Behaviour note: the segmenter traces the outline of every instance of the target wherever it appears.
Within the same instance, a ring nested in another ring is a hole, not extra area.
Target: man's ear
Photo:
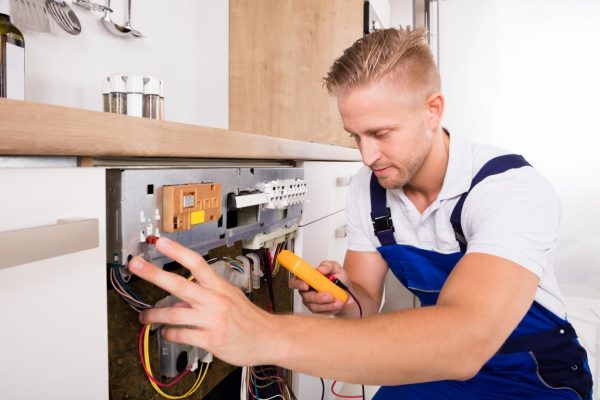
[[[438,92],[435,92],[428,97],[426,101],[427,118],[427,122],[428,126],[431,130],[436,131],[440,128],[445,104],[445,100],[442,94]]]

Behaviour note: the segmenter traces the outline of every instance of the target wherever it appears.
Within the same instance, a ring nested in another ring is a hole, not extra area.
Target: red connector
[[[346,291],[348,291],[348,289],[346,285],[333,275],[331,274],[330,274],[326,276],[329,280],[342,289]]]
[[[148,244],[155,245],[157,241],[159,238],[157,236],[153,235],[150,235],[145,238],[147,239],[145,239]]]

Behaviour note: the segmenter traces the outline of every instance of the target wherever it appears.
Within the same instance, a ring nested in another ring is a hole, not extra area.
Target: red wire
[[[267,256],[267,261],[269,265],[267,266],[269,269],[271,277],[272,277],[273,266],[272,265],[272,258],[269,250],[265,250],[265,252]],[[269,295],[269,300],[268,304],[269,312],[273,313],[273,303],[270,296]],[[271,279],[272,285],[274,285],[273,281]]]
[[[145,373],[150,380],[159,386],[169,388],[173,386],[183,378],[190,370],[190,368],[187,368],[183,371],[176,377],[170,383],[166,384],[157,380],[152,376],[146,368],[143,355],[143,339],[146,329],[150,328],[144,325],[141,330],[139,337],[138,347],[141,364]]]
[[[339,394],[335,392],[334,387],[337,382],[338,381],[333,381],[331,387],[331,392],[336,396],[340,398],[351,399],[362,399],[363,397],[362,395],[354,396],[350,396]]]
[[[262,380],[271,380],[277,383],[281,394],[285,396],[285,393],[281,384],[281,382],[285,381],[283,377],[279,376],[278,373],[277,369],[273,368],[269,368],[265,370],[271,369],[275,369],[275,375],[267,376],[258,376],[253,367],[252,369],[253,375],[255,379]],[[262,374],[266,371],[264,370],[262,366],[260,366]]]
[[[259,380],[283,380],[283,378],[279,376],[275,375],[269,376],[258,376],[255,372],[254,376]]]
[[[249,369],[250,373],[249,378],[249,391],[252,399],[253,398],[257,398],[258,397],[258,393],[255,397],[253,390],[253,385],[252,378],[253,372],[252,374],[252,369],[250,366]]]

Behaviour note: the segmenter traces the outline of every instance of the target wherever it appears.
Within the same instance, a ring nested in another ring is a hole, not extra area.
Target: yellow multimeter
[[[343,304],[348,300],[348,293],[344,290],[335,284],[313,267],[291,251],[282,250],[277,257],[277,261],[283,266],[314,289],[320,292],[328,292],[335,298],[341,300]]]

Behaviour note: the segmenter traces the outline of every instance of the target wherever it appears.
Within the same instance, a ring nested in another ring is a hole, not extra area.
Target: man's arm
[[[196,285],[179,276],[160,270],[138,257],[133,258],[130,268],[133,273],[169,291],[190,304],[190,308],[151,309],[141,314],[140,319],[143,323],[167,323],[173,325],[192,325],[196,328],[167,328],[164,333],[167,340],[189,344],[206,349],[225,361],[237,365],[275,364],[297,371],[339,380],[369,384],[389,385],[447,379],[469,379],[495,353],[523,317],[532,303],[539,277],[517,264],[495,256],[478,253],[466,254],[451,273],[440,295],[438,305],[369,317],[362,320],[334,319],[292,315],[282,316],[268,314],[250,303],[238,290],[218,277],[199,255],[164,238],[157,241],[157,249],[188,268],[199,281]]]
[[[290,369],[350,382],[385,385],[390,385],[448,379],[464,380],[472,377],[499,348],[523,317],[532,303],[539,279],[536,275],[516,264],[496,256],[475,253],[464,256],[454,269],[443,288],[436,305],[376,316],[360,321],[346,321],[305,319],[296,322],[293,317],[285,317],[277,321],[281,333],[279,345],[281,353],[289,356],[283,357],[284,365]],[[318,337],[336,337],[331,342],[319,343]],[[318,334],[307,336],[314,328]],[[282,363],[277,358],[274,363]]]
[[[316,268],[325,275],[332,274],[346,285],[357,298],[361,305],[364,316],[376,314],[379,309],[383,292],[385,277],[388,268],[387,264],[378,252],[361,252],[348,250],[345,256],[343,269],[335,261],[324,261]],[[335,300],[329,293],[312,291],[307,284],[296,277],[291,277],[289,284],[291,288],[298,289],[305,305],[314,313],[327,314],[335,314],[346,317],[359,317],[359,310],[354,301],[350,300],[344,305],[339,300]]]

